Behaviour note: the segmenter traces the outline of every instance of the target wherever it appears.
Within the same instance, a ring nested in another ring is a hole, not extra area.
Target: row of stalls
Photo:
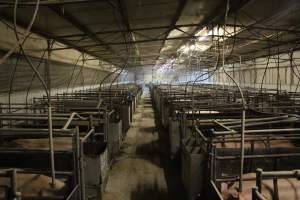
[[[300,170],[300,152],[299,143],[300,139],[299,114],[300,102],[298,93],[290,93],[283,91],[248,88],[242,89],[242,94],[238,88],[231,86],[200,84],[191,86],[185,85],[151,85],[151,93],[159,125],[168,137],[171,159],[180,159],[182,181],[186,191],[188,200],[203,199],[230,200],[234,199],[253,200],[285,200],[298,199],[300,194]]]
[[[136,109],[141,97],[142,90],[138,85],[130,84],[124,84],[108,88],[104,87],[100,89],[87,89],[70,93],[64,93],[36,98],[31,103],[23,104],[1,104],[0,113],[0,199],[11,200],[56,200],[60,199],[73,200],[101,200],[109,175],[109,170],[114,158],[118,154],[120,147],[132,120],[132,116]]]

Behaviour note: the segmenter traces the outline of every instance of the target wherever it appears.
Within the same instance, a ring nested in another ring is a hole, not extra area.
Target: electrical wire
[[[204,81],[208,79],[218,70],[219,56],[220,55],[218,55],[215,65],[215,69],[213,71],[203,74],[202,74],[193,81],[192,88],[191,87],[192,93],[192,105],[194,105],[194,87],[196,82],[199,81]],[[206,76],[204,75],[209,75],[203,79],[199,80],[199,78],[203,77],[201,76]]]
[[[40,0],[37,0],[36,3],[34,13],[28,26],[26,30],[25,31],[24,38],[20,41],[19,41],[11,47],[11,48],[0,60],[0,65],[4,63],[7,58],[11,55],[20,44],[26,41],[27,37],[30,33],[30,31],[36,18],[38,12]],[[14,20],[16,17],[16,9],[18,4],[18,0],[15,0],[14,9]],[[15,34],[17,34],[16,27],[14,27]]]
[[[72,94],[76,86],[77,81],[80,75],[83,76],[82,74],[83,66],[81,66],[80,69],[77,74],[75,79],[73,83],[72,92],[71,90]]]
[[[112,72],[107,74],[101,81],[99,85],[99,91],[101,91],[103,83],[112,75],[118,71],[122,69],[118,68],[117,68]]]
[[[242,104],[241,126],[241,145],[240,150],[241,148],[240,157],[240,165],[239,184],[239,192],[242,192],[243,188],[243,181],[242,183],[244,168],[244,149],[245,129],[245,121],[246,115],[245,117],[246,103],[244,97],[243,92],[238,82],[226,71],[225,66],[225,34],[223,34],[223,43],[222,62],[222,68],[224,73],[231,79],[238,89],[239,92],[241,96]],[[227,0],[226,10],[225,14],[224,25],[224,30],[226,30],[227,18],[228,16],[230,0]]]
[[[5,26],[13,31],[14,31],[14,29],[13,25],[11,25],[3,19],[0,18],[0,22],[2,22]],[[28,36],[27,34],[27,38],[37,40],[44,41],[45,39],[40,38],[31,36],[32,34],[32,32],[29,32]],[[22,37],[26,37],[22,32],[18,31],[18,34],[24,36]],[[24,41],[26,41],[25,39]]]
[[[17,41],[17,45],[19,45],[19,47],[25,58],[25,59],[40,81],[42,85],[44,88],[48,101],[48,120],[49,140],[50,159],[51,169],[51,180],[52,178],[51,186],[55,188],[55,159],[54,150],[53,137],[52,116],[52,110],[50,92],[50,87],[47,86],[44,80],[39,72],[33,64],[30,58],[29,58],[24,50],[23,46],[23,42],[25,38],[22,40],[20,40],[17,29],[17,16],[18,0],[15,0],[14,13],[14,31]],[[36,17],[39,6],[40,0],[37,0],[36,5],[36,10],[35,8],[34,17],[35,15]],[[48,42],[48,46],[49,48],[49,44]],[[33,20],[32,23],[33,25]],[[24,34],[27,35],[29,34]]]
[[[15,75],[17,68],[20,58],[21,54],[20,56],[21,51],[19,51],[19,54],[18,52],[17,57],[14,67],[10,76],[9,83],[8,101],[9,111],[10,114],[11,112],[11,96],[13,85]]]
[[[93,87],[96,80],[99,75],[99,71],[96,71],[93,75],[93,76],[89,81],[90,86],[89,89],[92,90],[92,86]]]
[[[75,69],[78,63],[80,58],[82,55],[83,54],[80,54],[75,63],[73,66],[73,68],[70,79],[69,80],[67,86],[66,93],[68,93],[69,87],[72,81],[74,75]]]
[[[262,90],[263,84],[266,74],[269,64],[270,60],[270,48],[268,52],[269,52],[269,55],[267,59],[267,63],[265,69],[264,67],[264,71],[260,86],[260,93],[262,93]]]
[[[83,63],[81,67],[82,71],[81,69],[82,84],[83,90],[85,89],[84,84],[85,86],[85,80],[83,70],[84,72],[85,58],[84,53],[83,55]]]
[[[28,104],[28,100],[29,94],[31,90],[33,83],[35,79],[36,75],[37,74],[33,73],[32,78],[30,82],[29,86],[26,92],[26,95],[25,100],[27,106]],[[39,68],[44,58],[47,51],[47,48],[46,48],[43,53],[40,59],[39,58],[39,62],[36,68],[37,68],[38,71],[39,69]]]
[[[40,3],[40,5],[61,5],[65,4],[80,3],[87,3],[95,0],[41,0]],[[31,1],[28,0],[18,3],[23,6],[31,6],[36,5],[36,3],[35,1]],[[11,6],[9,5],[14,5],[12,1],[8,1],[2,0],[0,1],[0,5],[6,5]]]
[[[49,99],[49,95],[50,97],[49,93],[48,88],[44,80],[41,75],[34,66],[32,62],[24,50],[23,45],[23,40],[20,40],[17,29],[17,14],[18,0],[16,0],[14,8],[14,31],[19,47],[25,58],[25,59],[38,78],[39,79],[41,83],[44,88],[46,94]],[[38,9],[40,0],[37,0],[37,1],[35,12],[34,14],[36,17]],[[26,33],[25,35],[27,35]]]

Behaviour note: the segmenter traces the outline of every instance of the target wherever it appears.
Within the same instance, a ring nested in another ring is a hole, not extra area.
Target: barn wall
[[[277,55],[269,58],[261,58],[246,62],[242,62],[242,64],[236,63],[232,65],[226,67],[227,71],[241,86],[245,87],[249,87],[260,88],[260,87],[273,89],[280,90],[292,91],[299,90],[300,88],[297,88],[300,79],[300,69],[298,69],[300,64],[300,51],[294,52],[293,59],[293,63],[290,62],[290,58],[288,54],[283,54],[279,55],[280,59],[279,64],[277,59]],[[233,83],[225,73],[221,70],[218,70],[210,80],[211,83],[228,84],[233,85]]]
[[[10,82],[12,86],[11,89],[11,102],[25,102],[25,98],[28,90],[29,92],[29,99],[35,96],[40,96],[45,94],[42,86],[40,82],[36,77],[31,69],[22,56],[17,63],[18,58],[15,56],[11,56],[4,64],[0,65],[0,102],[7,102],[10,89]],[[92,86],[99,83],[102,79],[108,72],[106,71],[83,67],[55,61],[51,61],[50,64],[51,89],[53,94],[67,90],[71,91],[73,90],[86,88]],[[45,71],[46,61],[32,58],[33,63],[38,69],[43,78],[45,78],[46,70]]]

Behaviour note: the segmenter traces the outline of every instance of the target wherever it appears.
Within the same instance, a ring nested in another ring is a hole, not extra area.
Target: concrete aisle
[[[116,159],[110,172],[110,175],[104,196],[104,200],[164,200],[173,199],[183,200],[181,189],[179,170],[176,169],[168,158],[164,143],[159,141],[157,130],[155,126],[154,114],[151,103],[150,98],[147,96],[142,98],[142,100],[133,117],[133,121],[122,146],[120,155]]]

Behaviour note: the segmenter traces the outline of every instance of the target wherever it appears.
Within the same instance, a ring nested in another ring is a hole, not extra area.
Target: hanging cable
[[[8,101],[9,111],[10,114],[11,112],[11,94],[12,92],[14,79],[18,64],[19,64],[19,62],[21,55],[20,56],[21,51],[19,51],[18,55],[17,53],[17,58],[13,69],[10,76],[9,83]]]
[[[83,67],[81,66],[79,70],[73,83],[72,92],[71,90],[72,94],[76,86],[77,81],[80,75],[82,75],[82,73]],[[76,66],[75,64],[74,67]]]
[[[22,42],[19,37],[17,29],[17,24],[16,20],[17,18],[17,14],[18,0],[16,0],[16,2],[14,8],[14,31],[19,47],[25,58],[25,59],[31,68],[39,79],[42,85],[43,86],[47,96],[49,97],[49,94],[47,86],[45,82],[40,74],[34,66],[30,59],[27,55],[25,51],[24,50]],[[40,0],[37,0],[37,3],[35,15],[37,14],[37,12]]]
[[[52,181],[51,184],[52,187],[55,187],[55,171],[54,150],[53,139],[52,118],[52,108],[51,103],[50,90],[41,75],[25,52],[23,47],[23,43],[24,39],[20,40],[17,29],[17,14],[18,0],[15,1],[14,12],[14,31],[17,41],[17,43],[27,62],[36,75],[40,81],[45,91],[46,95],[48,99],[48,122],[49,138],[50,154],[51,174]],[[37,0],[34,16],[36,16],[39,5],[40,0]],[[50,47],[49,42],[48,44],[48,52]],[[47,54],[50,55],[50,53]]]
[[[224,32],[223,39],[223,43],[222,62],[222,67],[223,71],[233,82],[236,85],[241,96],[242,104],[241,126],[241,135],[240,154],[240,167],[239,186],[239,192],[242,192],[243,188],[243,183],[242,183],[244,167],[244,149],[245,131],[246,105],[244,98],[244,96],[242,90],[239,85],[237,81],[226,71],[225,66],[225,43],[226,45],[225,36],[225,31]],[[227,17],[228,19],[229,6],[230,0],[227,0],[226,10],[225,14],[224,27],[224,31],[225,29],[226,31]]]
[[[80,54],[75,63],[73,67],[73,68],[70,79],[69,80],[67,86],[66,93],[68,93],[69,87],[72,81],[76,67],[78,63],[80,58],[82,55],[83,54]]]
[[[80,72],[82,79],[82,83],[83,91],[85,89],[84,84],[85,86],[85,80],[83,71],[85,66],[85,60],[86,62],[85,58],[84,53],[82,57],[83,57],[83,62],[81,67],[82,71],[81,69]]]
[[[7,58],[18,48],[19,44],[23,43],[27,38],[27,37],[30,33],[30,31],[36,18],[38,12],[40,0],[37,0],[35,6],[35,8],[34,13],[28,26],[23,37],[22,41],[19,41],[11,47],[11,48],[0,60],[0,65],[4,63]],[[14,9],[15,11],[18,4],[18,0],[16,0],[14,5]],[[16,14],[14,11],[14,18],[16,18]],[[16,31],[15,29],[14,31]]]
[[[25,103],[26,101],[26,108],[28,104],[28,100],[29,94],[31,90],[33,83],[35,79],[36,75],[37,74],[33,73],[32,78],[30,82],[29,86],[26,92]],[[44,60],[45,55],[47,51],[47,47],[43,52],[43,53],[40,59],[39,60],[38,64],[36,68],[37,68],[38,71],[40,67],[40,64],[41,66],[43,60]]]
[[[300,81],[300,77],[294,70],[294,65],[296,65],[296,64],[293,59],[293,51],[291,48],[291,52],[287,55],[289,55],[290,65],[291,70],[293,74],[294,75],[298,78],[298,82],[296,88],[294,92],[294,98],[296,95],[296,91],[297,93],[299,83]],[[296,69],[298,70],[297,66]]]
[[[218,55],[215,65],[214,69],[215,68],[213,71],[202,74],[193,81],[192,88],[191,87],[192,93],[192,104],[194,107],[194,87],[196,82],[199,81],[204,81],[208,79],[218,70],[219,56],[220,55]],[[202,77],[206,75],[208,75],[208,76],[201,80],[198,80]]]
[[[117,68],[112,72],[107,74],[101,81],[99,85],[99,90],[101,91],[103,83],[112,75],[118,71],[122,69],[118,68]]]

